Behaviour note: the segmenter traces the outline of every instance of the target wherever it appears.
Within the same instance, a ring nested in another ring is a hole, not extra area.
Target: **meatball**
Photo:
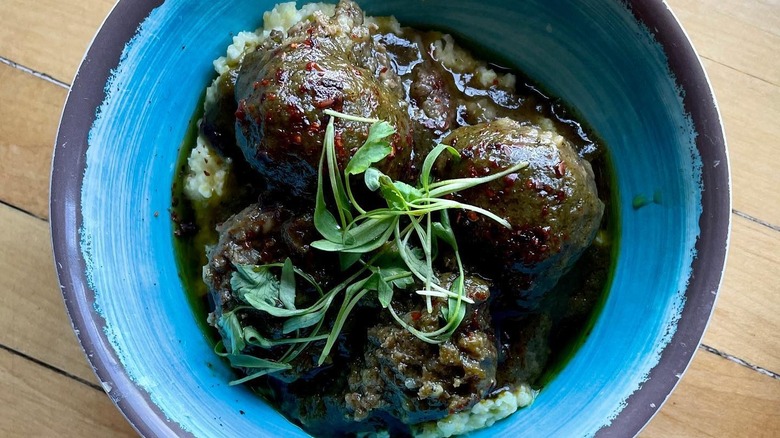
[[[392,69],[384,47],[371,37],[369,27],[363,25],[363,13],[352,1],[341,1],[333,18],[316,12],[313,19],[290,28],[286,39],[277,31],[258,50],[247,55],[240,68],[235,87],[235,96],[238,106],[235,115],[237,141],[250,165],[266,176],[270,189],[283,191],[297,197],[312,198],[316,188],[317,167],[321,156],[325,129],[329,117],[322,112],[331,109],[356,116],[385,120],[397,130],[390,140],[393,149],[392,154],[377,165],[380,170],[395,179],[404,179],[408,177],[412,152],[412,131],[400,81]],[[340,168],[344,167],[349,159],[367,138],[370,124],[336,119],[335,124],[335,144]]]
[[[327,285],[331,280],[330,275],[338,271],[336,264],[329,259],[315,257],[309,243],[315,239],[316,234],[310,214],[294,217],[290,211],[278,206],[265,208],[253,203],[218,227],[220,241],[208,252],[208,263],[203,270],[203,279],[209,289],[215,310],[210,319],[225,340],[227,334],[222,331],[217,322],[221,315],[231,312],[235,313],[242,327],[252,326],[270,340],[283,338],[282,321],[258,310],[250,309],[233,291],[230,282],[232,274],[236,271],[236,265],[259,265],[282,262],[289,256],[295,266],[304,269],[323,285]],[[286,380],[293,380],[310,371],[316,371],[317,359],[316,349],[311,348],[292,362],[293,369],[273,376]],[[306,282],[297,281],[296,307],[300,307],[313,304],[318,295]],[[243,352],[271,359],[284,353],[285,348],[267,350],[249,346]]]
[[[488,123],[458,128],[443,140],[461,153],[461,160],[444,157],[437,164],[437,177],[442,179],[485,176],[499,172],[521,162],[528,162],[527,167],[500,179],[454,194],[459,201],[486,209],[507,220],[512,225],[509,229],[484,216],[464,211],[455,215],[454,224],[458,238],[467,245],[482,250],[463,252],[485,255],[483,259],[475,262],[504,282],[505,288],[517,292],[519,303],[527,307],[536,307],[540,299],[571,266],[593,239],[599,227],[604,207],[598,196],[593,172],[589,163],[581,158],[567,140],[555,133],[507,119],[500,119]]]
[[[551,353],[549,341],[552,324],[551,318],[546,314],[529,314],[522,317],[500,320],[498,332],[500,341],[499,360],[500,364],[497,376],[498,386],[513,386],[520,382],[535,382],[543,374]]]
[[[437,345],[423,342],[385,313],[381,322],[368,329],[368,338],[363,364],[352,369],[349,380],[350,390],[345,399],[356,420],[363,420],[376,411],[384,411],[407,424],[439,419],[451,413],[468,409],[487,395],[496,383],[497,363],[497,344],[487,303],[490,294],[490,283],[477,277],[467,277],[465,282],[466,294],[476,303],[467,307],[466,315],[458,329],[448,341]],[[445,304],[443,300],[435,300],[433,312],[429,314],[421,297],[410,297],[405,310],[397,312],[404,321],[421,331],[432,331],[439,328],[441,307]],[[451,274],[441,275],[443,287],[448,287],[456,277]]]

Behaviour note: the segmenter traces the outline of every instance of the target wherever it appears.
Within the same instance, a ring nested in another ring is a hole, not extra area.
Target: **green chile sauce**
[[[607,151],[601,150],[590,160],[594,171],[600,199],[605,203],[604,216],[596,239],[568,274],[561,279],[554,294],[557,302],[547,303],[547,311],[553,323],[549,342],[550,354],[542,374],[531,384],[537,389],[544,387],[560,373],[588,337],[602,309],[612,282],[619,246],[619,222],[616,184],[612,165]],[[190,308],[207,342],[214,347],[220,338],[216,330],[207,323],[208,313],[212,310],[207,288],[202,279],[202,267],[207,264],[206,247],[218,241],[216,226],[258,198],[259,190],[247,189],[257,177],[245,172],[231,175],[226,186],[229,201],[207,206],[195,206],[184,193],[184,183],[187,172],[187,159],[196,144],[199,120],[203,115],[204,93],[199,101],[179,150],[172,192],[173,203],[170,210],[174,230],[173,243],[179,274]],[[582,127],[593,138],[592,130]],[[209,364],[217,357],[204,359]]]

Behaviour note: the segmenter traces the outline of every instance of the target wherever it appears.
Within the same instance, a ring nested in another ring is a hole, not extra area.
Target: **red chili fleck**
[[[294,134],[292,137],[292,142],[295,144],[300,144],[302,143],[302,139],[300,134]]]
[[[268,99],[266,100],[272,101],[276,100],[276,95],[273,93],[268,93],[266,97]]]
[[[471,298],[478,302],[481,302],[486,300],[489,296],[488,292],[484,290],[480,289],[478,289],[473,293]]]
[[[314,61],[310,61],[306,63],[305,69],[308,71],[316,70],[320,71],[324,71],[324,69],[315,62]]]
[[[413,321],[418,321],[421,317],[422,315],[420,311],[413,311],[409,313]]]
[[[269,85],[270,81],[266,78],[260,82],[261,87],[262,86],[265,87]]]
[[[255,81],[253,84],[253,89],[256,90],[261,86],[261,83],[259,81]]]
[[[469,211],[467,214],[468,219],[473,222],[476,222],[478,219],[478,214],[474,211]]]
[[[516,182],[518,178],[518,174],[514,173],[513,173],[504,177],[504,182],[505,186],[507,189],[513,187]]]
[[[566,170],[566,166],[565,162],[561,161],[554,168],[556,177],[561,178],[566,175],[565,174]]]
[[[300,44],[294,42],[290,44],[291,49],[297,49],[297,48],[299,45]]]
[[[334,143],[335,147],[339,149],[341,151],[343,148],[343,140],[341,132],[339,132],[335,134],[334,139]]]
[[[380,71],[380,75],[386,73],[388,69],[387,67],[382,67],[382,69]]]
[[[245,107],[245,100],[242,99],[239,103],[238,107],[234,114],[237,120],[242,121],[244,121],[246,116]]]
[[[320,109],[329,107],[333,105],[335,100],[332,97],[331,99],[327,99],[315,103],[315,107],[320,108]]]

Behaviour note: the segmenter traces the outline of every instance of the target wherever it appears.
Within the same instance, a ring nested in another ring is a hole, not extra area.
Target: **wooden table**
[[[63,306],[52,261],[47,210],[50,161],[60,114],[72,79],[92,37],[113,5],[113,0],[0,0],[0,249],[0,436],[131,436],[135,433],[104,393],[78,345]],[[780,437],[780,213],[780,174],[777,156],[780,151],[780,0],[669,0],[702,57],[720,104],[730,146],[733,183],[733,228],[728,266],[715,313],[704,341],[684,379],[642,435],[648,437],[737,437]]]

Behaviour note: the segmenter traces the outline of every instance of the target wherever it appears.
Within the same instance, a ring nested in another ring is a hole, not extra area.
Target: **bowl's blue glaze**
[[[448,29],[489,50],[485,58],[498,54],[570,104],[607,141],[616,170],[621,239],[615,275],[604,310],[583,347],[529,408],[475,436],[516,435],[569,437],[594,434],[622,411],[628,397],[642,386],[675,332],[685,301],[702,213],[702,163],[691,118],[683,103],[683,91],[669,69],[666,54],[647,29],[621,1],[541,1],[367,0],[359,3],[373,15],[395,14],[403,24]],[[233,34],[260,26],[262,12],[273,7],[274,1],[238,0],[216,4],[187,0],[170,0],[151,12],[125,47],[118,67],[114,70],[89,135],[80,197],[62,208],[61,215],[81,215],[78,233],[88,284],[77,288],[74,300],[94,304],[94,309],[68,304],[77,326],[92,333],[85,342],[111,395],[142,432],[159,435],[187,432],[200,436],[302,436],[306,435],[243,387],[228,387],[232,372],[213,353],[195,321],[178,276],[172,247],[171,188],[178,151],[201,92],[214,75],[210,61],[223,54]],[[635,195],[652,199],[658,193],[658,202],[636,209],[631,206]],[[669,392],[656,396],[659,406]]]

